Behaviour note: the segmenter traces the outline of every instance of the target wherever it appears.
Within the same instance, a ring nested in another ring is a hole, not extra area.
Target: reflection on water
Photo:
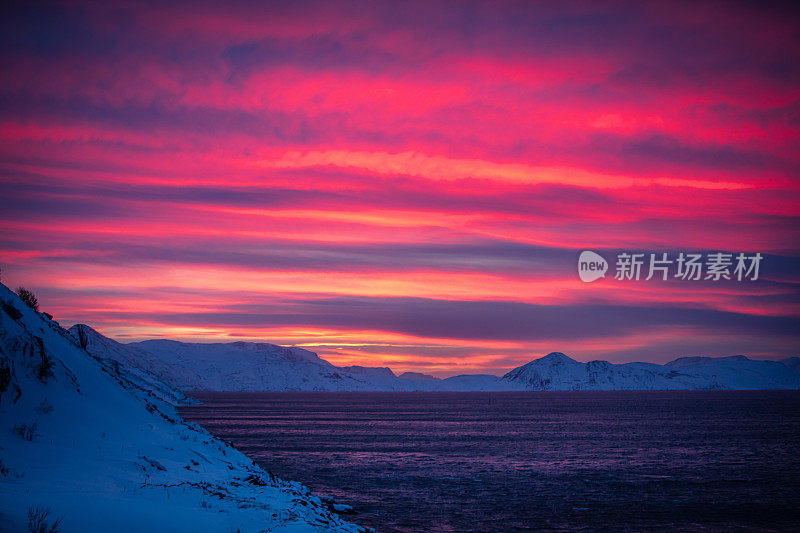
[[[196,393],[204,405],[180,409],[184,416],[228,440],[262,466],[284,478],[294,479],[357,510],[352,520],[384,532],[413,532],[570,530],[744,530],[800,529],[800,392],[652,392],[441,393]]]

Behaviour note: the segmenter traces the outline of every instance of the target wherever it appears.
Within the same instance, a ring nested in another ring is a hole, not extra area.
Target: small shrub
[[[30,508],[28,511],[28,531],[31,533],[58,533],[61,519],[56,519],[50,524],[48,518],[50,513],[50,509],[36,508]]]
[[[54,409],[53,403],[49,402],[47,398],[45,398],[37,405],[35,409],[37,413],[44,415],[51,413]]]
[[[77,331],[79,344],[81,349],[86,350],[88,345],[88,336],[86,332],[85,328],[83,324],[79,324],[77,327]]]
[[[0,459],[0,477],[17,478],[22,478],[24,474],[21,474],[13,470],[9,467]]]
[[[40,361],[35,367],[38,379],[43,382],[46,382],[49,377],[54,377],[53,369],[56,366],[54,360],[47,354],[42,338],[36,337],[38,351],[40,355]]]
[[[12,305],[2,301],[2,309],[14,320],[18,320],[22,317],[22,313],[16,308]]]
[[[41,358],[39,363],[36,368],[38,380],[45,382],[49,377],[55,376],[53,370],[55,366],[55,362],[43,351],[41,354]]]
[[[5,362],[0,363],[0,398],[2,398],[2,394],[6,391],[11,383],[12,379],[12,370],[9,363],[4,361]]]
[[[13,428],[12,432],[21,438],[27,441],[32,441],[37,435],[36,430],[38,426],[36,423],[31,424],[22,424],[18,425]]]
[[[39,305],[38,300],[32,291],[20,286],[17,290],[17,294],[24,303],[36,311],[38,311]]]

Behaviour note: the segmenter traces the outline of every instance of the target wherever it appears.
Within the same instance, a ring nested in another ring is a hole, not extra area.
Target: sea
[[[180,408],[183,416],[228,441],[267,470],[283,478],[302,482],[315,493],[354,508],[347,520],[385,532],[660,531],[800,531],[800,391],[636,391],[576,392],[441,392],[407,393],[324,392],[192,393],[203,405]]]

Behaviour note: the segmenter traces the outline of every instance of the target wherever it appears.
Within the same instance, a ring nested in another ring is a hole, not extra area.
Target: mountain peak
[[[559,352],[552,352],[540,358],[533,361],[534,362],[553,364],[573,363],[577,363],[579,362],[571,358],[563,353]]]
[[[90,338],[97,339],[104,339],[113,340],[104,336],[91,327],[82,323],[78,323],[67,329],[73,336],[78,337],[78,332],[82,332]]]
[[[343,371],[353,374],[391,378],[395,378],[396,376],[389,367],[368,367],[356,365],[351,365],[353,366],[339,367]]]

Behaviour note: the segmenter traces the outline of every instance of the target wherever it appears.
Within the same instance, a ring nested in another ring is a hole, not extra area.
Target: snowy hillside
[[[770,361],[754,361],[742,356],[719,358],[682,358],[663,365],[644,363],[613,364],[605,361],[578,362],[563,354],[555,352],[513,370],[504,376],[503,380],[522,385],[529,390],[705,390],[728,389],[800,389],[800,372],[780,362]]]
[[[342,520],[301,484],[279,480],[259,467],[235,449],[195,425],[183,423],[172,404],[183,400],[181,395],[145,371],[88,355],[70,333],[29,307],[4,286],[0,285],[0,530],[28,531],[28,514],[40,511],[48,525],[59,519],[61,533],[96,531],[139,532],[191,531],[196,532],[264,531],[277,532],[354,532],[362,529]],[[130,356],[121,349],[117,356]],[[110,343],[106,349],[119,349]]]
[[[143,352],[138,353],[129,349],[113,340],[100,335],[88,326],[79,323],[68,330],[82,348],[92,355],[109,371],[124,378],[128,383],[130,389],[136,388],[149,395],[154,396],[175,406],[193,404],[197,402],[154,374],[149,368],[158,368],[158,361]],[[99,356],[94,354],[104,354]]]

